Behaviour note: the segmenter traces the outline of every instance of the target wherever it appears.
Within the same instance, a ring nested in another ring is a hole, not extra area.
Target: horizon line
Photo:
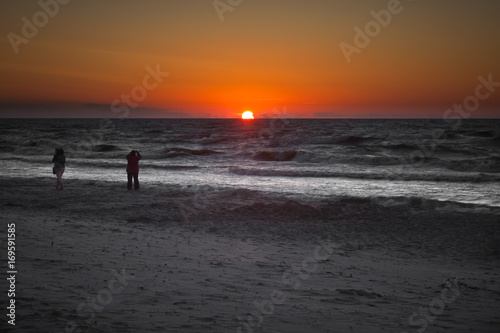
[[[81,120],[98,120],[102,119],[119,120],[130,120],[135,119],[139,120],[156,119],[167,119],[190,120],[241,120],[250,122],[254,120],[267,120],[276,119],[299,120],[337,119],[369,119],[392,120],[444,120],[443,117],[388,117],[384,116],[380,117],[337,117],[261,117],[253,119],[244,119],[236,117],[133,117],[121,118],[117,117],[113,118],[105,117],[35,117],[13,117],[0,115],[0,119],[39,119],[62,120],[66,119]],[[496,116],[492,117],[477,117],[459,118],[462,120],[474,119],[479,120],[500,120],[500,116]]]

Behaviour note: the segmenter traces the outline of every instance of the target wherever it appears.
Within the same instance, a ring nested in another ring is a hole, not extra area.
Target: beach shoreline
[[[450,329],[456,331],[474,330],[494,332],[500,323],[495,313],[500,301],[498,234],[496,215],[429,211],[408,207],[384,207],[362,202],[342,202],[321,206],[244,190],[201,191],[175,186],[149,187],[145,183],[141,191],[127,191],[121,183],[92,183],[81,181],[68,181],[63,191],[56,191],[49,180],[2,179],[5,189],[0,198],[4,223],[16,224],[18,267],[18,327],[25,331],[56,332],[98,331],[163,332],[224,332],[249,331],[262,332],[345,331],[366,332],[370,331],[413,332],[426,325],[428,332]],[[428,307],[441,294],[447,288],[460,294],[442,308]],[[112,293],[108,287],[121,273],[129,278],[118,292]],[[178,205],[192,209],[186,217]],[[440,314],[419,314],[427,308]]]

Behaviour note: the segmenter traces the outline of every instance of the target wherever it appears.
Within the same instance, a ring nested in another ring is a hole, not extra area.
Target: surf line
[[[319,266],[319,262],[327,260],[338,246],[329,239],[325,240],[319,239],[319,245],[314,249],[313,256],[306,257],[301,263],[300,265],[292,265],[291,268],[284,272],[281,279],[282,283],[296,290],[301,286],[301,281],[306,280],[310,277],[311,274],[317,270]],[[264,322],[264,316],[268,316],[274,314],[275,309],[275,305],[280,305],[285,303],[287,299],[286,293],[281,290],[275,289],[271,291],[269,299],[261,302],[255,301],[253,303],[257,310],[250,313],[247,317],[245,322],[237,328],[236,332],[239,333],[244,332],[241,327],[244,327],[246,332],[254,332],[253,327],[260,325]],[[239,316],[238,316],[239,321],[245,320]]]

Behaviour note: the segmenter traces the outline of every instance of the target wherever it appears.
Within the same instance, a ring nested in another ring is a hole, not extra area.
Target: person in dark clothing
[[[56,189],[61,190],[63,190],[63,187],[62,176],[65,170],[65,158],[64,151],[62,148],[59,148],[55,149],[55,154],[52,161],[54,164],[54,171],[57,176]]]
[[[142,158],[139,152],[135,150],[132,150],[126,157],[128,162],[127,164],[127,168],[126,170],[128,179],[127,188],[129,190],[131,190],[132,186],[132,177],[134,180],[134,186],[135,190],[139,190],[139,182],[138,180],[139,166],[138,164],[140,159]]]

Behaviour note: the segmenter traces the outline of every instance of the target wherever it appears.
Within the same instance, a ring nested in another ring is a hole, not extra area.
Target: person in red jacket
[[[128,190],[131,190],[132,186],[132,176],[134,179],[134,186],[135,190],[139,190],[138,172],[139,174],[139,160],[142,158],[139,152],[135,150],[132,150],[126,157],[128,162],[126,172],[127,172],[128,180],[127,186]]]

